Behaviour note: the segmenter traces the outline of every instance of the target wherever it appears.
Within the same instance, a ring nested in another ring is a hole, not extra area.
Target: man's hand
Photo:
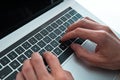
[[[78,21],[70,26],[67,30],[66,33],[61,40],[61,41],[65,41],[70,39],[73,38],[77,38],[79,37],[84,39],[88,39],[96,43],[97,45],[95,53],[91,52],[89,52],[78,44],[73,43],[71,46],[71,47],[75,52],[75,53],[79,59],[81,59],[86,62],[92,65],[93,66],[94,66],[102,68],[116,70],[120,69],[120,41],[116,36],[107,26],[103,25],[102,25],[91,19],[87,17],[83,19]]]
[[[30,58],[32,59],[27,59],[24,63],[22,69],[22,71],[17,74],[16,80],[74,80],[70,72],[63,70],[62,67],[61,67],[59,62],[56,56],[55,57],[52,53],[48,52],[45,52],[43,55],[43,56],[45,60],[49,66],[51,70],[49,73],[48,70],[47,71],[45,64],[44,66],[43,58],[38,54],[40,53],[33,53],[32,57]]]

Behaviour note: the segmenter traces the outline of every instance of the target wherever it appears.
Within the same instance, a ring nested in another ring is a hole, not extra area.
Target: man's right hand
[[[99,67],[102,68],[116,70],[120,69],[120,41],[116,35],[112,32],[108,26],[100,24],[93,20],[87,17],[83,19],[78,21],[77,22],[73,24],[69,27],[68,28],[65,35],[62,37],[61,41],[65,41],[70,39],[73,38],[77,38],[79,37],[84,39],[88,39],[96,43],[97,45],[96,49],[94,53],[93,52],[89,52],[78,44],[73,43],[71,46],[71,47],[75,52],[75,53],[79,59],[80,59],[87,62],[93,66]]]

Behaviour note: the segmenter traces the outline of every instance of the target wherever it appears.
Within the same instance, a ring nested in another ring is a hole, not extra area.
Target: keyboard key
[[[76,15],[78,18],[82,18],[82,14],[81,16],[78,12]]]
[[[58,41],[59,42],[61,38],[59,35],[56,39],[56,41]]]
[[[32,38],[28,40],[33,46],[34,44],[38,42],[37,41],[33,36]]]
[[[71,19],[70,19],[67,21],[71,24],[73,24],[75,22]]]
[[[63,25],[66,27],[68,27],[70,24],[67,22],[66,21]]]
[[[8,56],[11,60],[15,59],[18,55],[13,51],[9,53]]]
[[[46,29],[50,32],[54,30],[51,26],[48,26]]]
[[[67,29],[62,25],[58,28],[62,31],[65,31]]]
[[[24,54],[29,58],[30,58],[33,52],[31,50],[27,50]]]
[[[36,45],[34,45],[31,49],[34,51],[32,52],[37,52],[41,49]]]
[[[22,66],[24,65],[20,65],[18,69],[18,71],[21,71],[22,70]]]
[[[2,65],[0,65],[0,69],[2,69]]]
[[[12,72],[12,69],[8,66],[7,66],[1,70],[0,73],[0,78],[1,80],[5,77],[10,73]]]
[[[84,40],[80,38],[78,39],[73,43],[81,44],[80,45],[86,40]]]
[[[64,22],[63,21],[59,19],[55,22],[59,25],[60,25]]]
[[[1,59],[0,58],[0,63],[4,66],[10,62],[10,61],[6,56],[4,57]]]
[[[23,54],[21,55],[17,58],[19,62],[23,63],[25,59],[26,60],[27,59]]]
[[[53,49],[53,47],[52,46],[48,44],[45,48],[47,51],[52,51]]]
[[[73,21],[77,21],[79,19],[75,16],[73,17],[72,18]]]
[[[77,13],[75,10],[71,10],[69,13],[73,16],[74,15]]]
[[[64,22],[68,19],[64,16],[63,15],[60,19]]]
[[[43,40],[47,43],[49,43],[51,40],[47,35]]]
[[[14,72],[9,76],[4,80],[16,80],[17,71]]]
[[[46,45],[44,41],[41,41],[36,44],[40,45],[38,46],[42,48]]]
[[[57,28],[54,32],[58,35],[62,32],[58,29]]]
[[[30,48],[31,47],[30,43],[26,42],[21,45],[26,49]]]
[[[59,43],[54,40],[54,42],[53,40],[50,44],[54,47],[58,46]]]
[[[52,28],[54,28],[54,29],[58,27],[58,26],[55,22],[51,24]]]
[[[19,66],[20,66],[19,62],[16,60],[14,60],[14,61],[10,63],[10,66],[14,69],[15,69]]]
[[[41,49],[43,50],[39,50],[41,51],[39,52],[41,56],[45,51],[45,49]]]
[[[73,50],[70,48],[69,48],[65,50],[58,58],[61,64],[73,53]]]
[[[14,50],[17,52],[15,53],[19,54],[23,53],[25,50],[20,46]]]
[[[53,39],[57,37],[55,33],[54,34],[53,32],[48,35],[51,39]]]
[[[71,19],[71,15],[67,13],[65,16],[69,19],[70,17]]]
[[[54,51],[54,53],[58,55],[61,54],[62,50],[61,49],[57,47]]]
[[[63,50],[65,50],[67,47],[68,46],[63,43],[62,43],[58,46]]]
[[[46,36],[48,33],[48,31],[44,29],[44,31],[43,29],[40,33],[44,36]]]
[[[44,37],[39,33],[35,35],[35,38],[38,40],[40,40]]]

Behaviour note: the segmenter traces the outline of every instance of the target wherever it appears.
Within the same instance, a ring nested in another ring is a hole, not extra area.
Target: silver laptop
[[[120,80],[118,71],[113,71],[105,70],[97,68],[93,68],[89,67],[83,63],[78,61],[75,56],[73,50],[68,46],[73,42],[78,43],[84,47],[85,48],[91,51],[94,51],[95,47],[96,44],[88,40],[80,39],[82,38],[76,39],[72,39],[62,43],[59,42],[60,39],[64,34],[67,27],[76,21],[83,18],[83,17],[87,16],[103,24],[105,24],[89,12],[83,7],[75,1],[73,0],[28,0],[18,1],[18,0],[15,2],[11,1],[8,5],[3,2],[1,2],[5,5],[2,5],[0,15],[1,26],[0,33],[0,80],[15,80],[16,74],[21,70],[23,61],[28,58],[30,58],[31,54],[34,52],[39,52],[41,56],[43,51],[49,51],[53,52],[53,54],[57,56],[63,68],[71,72],[75,80]],[[46,67],[48,66],[46,63]]]

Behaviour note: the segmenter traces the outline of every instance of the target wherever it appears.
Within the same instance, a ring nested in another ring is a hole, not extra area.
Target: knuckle
[[[80,28],[76,28],[74,32],[76,33],[80,32]]]
[[[98,36],[102,39],[103,39],[107,38],[108,34],[109,33],[103,30],[99,30],[98,32]]]
[[[111,30],[108,26],[104,26],[104,30],[108,32],[111,32]]]

